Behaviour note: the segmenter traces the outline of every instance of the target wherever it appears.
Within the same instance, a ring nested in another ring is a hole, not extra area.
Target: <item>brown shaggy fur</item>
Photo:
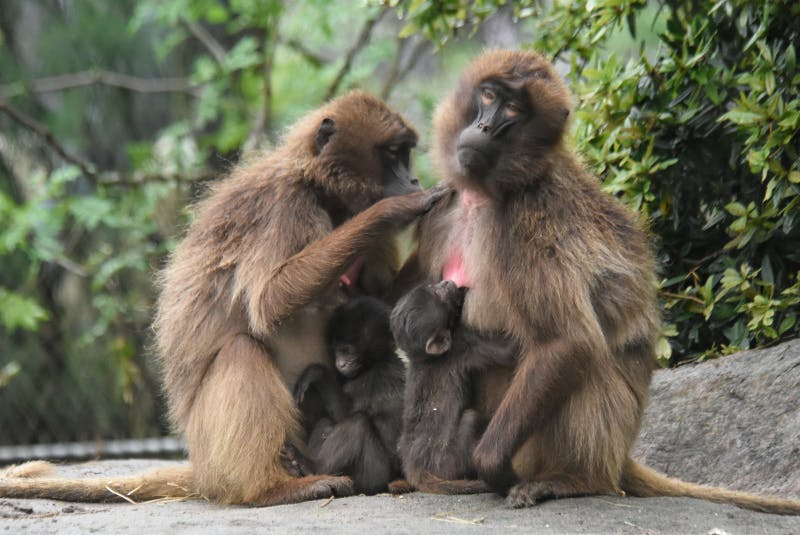
[[[435,194],[425,192],[382,199],[387,182],[382,150],[401,144],[413,146],[417,135],[405,121],[376,98],[354,91],[307,115],[293,127],[281,148],[235,170],[230,177],[216,184],[207,198],[196,207],[192,224],[162,274],[155,329],[158,352],[162,362],[171,418],[187,440],[191,468],[116,480],[122,490],[136,488],[144,481],[152,484],[154,495],[146,496],[149,486],[136,491],[140,499],[182,494],[171,484],[177,478],[190,495],[196,493],[218,502],[269,505],[352,493],[352,482],[346,477],[316,476],[295,479],[285,469],[280,457],[284,443],[304,440],[291,390],[300,372],[314,362],[329,364],[324,344],[324,328],[331,310],[345,298],[338,278],[359,260],[366,259],[359,278],[360,289],[373,294],[386,295],[399,265],[393,241],[385,237],[431,207]],[[49,497],[82,501],[112,499],[104,485],[72,480],[48,482],[29,480],[25,491],[20,480],[0,480],[0,496]],[[320,126],[332,119],[335,129],[321,150],[318,145]]]
[[[439,106],[435,119],[435,157],[438,169],[455,192],[440,202],[421,222],[416,266],[430,282],[441,279],[444,264],[455,249],[461,250],[470,282],[462,321],[485,334],[504,330],[522,344],[522,354],[515,371],[499,368],[477,377],[479,406],[490,422],[473,455],[480,477],[508,495],[508,503],[514,507],[528,506],[544,498],[624,492],[640,496],[675,495],[696,497],[776,513],[800,513],[800,502],[772,499],[677,482],[639,465],[628,457],[637,434],[655,360],[654,348],[660,324],[654,281],[654,264],[647,237],[633,217],[615,198],[603,192],[564,139],[572,97],[548,61],[532,52],[489,51],[468,66],[455,92]],[[506,132],[499,157],[483,176],[470,176],[456,158],[458,135],[476,119],[476,86],[488,80],[522,89],[528,106],[526,118]],[[520,481],[514,482],[501,478],[511,464]]]

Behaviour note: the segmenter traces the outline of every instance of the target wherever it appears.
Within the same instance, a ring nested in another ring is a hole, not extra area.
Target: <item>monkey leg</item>
[[[333,421],[326,417],[322,417],[316,422],[308,440],[308,451],[312,458],[316,460],[320,459],[320,451],[331,432],[334,425]]]
[[[384,447],[369,418],[364,413],[357,413],[333,426],[319,451],[318,464],[321,471],[334,474],[345,473],[352,476],[356,492],[373,494],[387,490],[387,486],[394,475],[391,464],[391,457]]]
[[[300,434],[297,411],[292,398],[270,356],[261,344],[249,336],[241,334],[233,337],[225,343],[210,366],[196,395],[185,430],[186,441],[198,491],[209,499],[225,503],[244,503],[256,505],[268,505],[290,503],[352,493],[352,482],[346,477],[312,476],[294,479],[284,468],[280,455],[285,443],[297,441]]]
[[[521,481],[508,490],[507,504],[514,508],[531,506],[545,499],[576,496],[620,493],[620,482],[623,468],[637,432],[641,410],[640,402],[623,378],[609,370],[594,370],[590,380],[581,388],[575,391],[560,409],[524,443],[513,459],[513,466]]]

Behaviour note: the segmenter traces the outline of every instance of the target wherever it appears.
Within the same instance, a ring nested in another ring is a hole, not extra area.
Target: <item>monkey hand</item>
[[[444,182],[440,182],[422,192],[427,195],[427,200],[428,204],[424,212],[428,211],[440,200],[449,194],[453,193],[453,190],[450,185]]]
[[[306,394],[311,386],[325,377],[327,369],[323,365],[319,364],[313,364],[305,368],[295,384],[293,394],[295,402],[298,406],[304,401]]]
[[[396,225],[403,226],[408,224],[418,217],[430,211],[437,202],[451,192],[448,186],[440,183],[427,190],[399,196],[390,197],[383,199],[370,208],[386,215],[386,220]]]
[[[301,453],[297,447],[290,443],[286,443],[280,453],[281,462],[285,470],[293,477],[301,477],[311,475],[316,473],[315,465],[311,460]]]
[[[494,444],[489,444],[484,440],[480,440],[473,453],[473,460],[478,477],[486,483],[495,491],[503,495],[507,493],[509,489],[519,481],[513,470],[510,457],[506,458],[497,448]]]

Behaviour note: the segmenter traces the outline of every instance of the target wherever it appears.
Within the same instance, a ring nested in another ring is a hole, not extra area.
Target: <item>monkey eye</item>
[[[484,105],[488,105],[492,103],[496,100],[496,96],[495,92],[487,88],[483,88],[481,91],[481,100]]]
[[[505,107],[505,112],[506,116],[512,118],[517,116],[522,112],[521,107],[517,104],[513,102],[508,102]]]
[[[394,159],[398,159],[402,157],[403,153],[403,149],[402,145],[398,144],[392,144],[385,147],[385,151],[390,157]]]

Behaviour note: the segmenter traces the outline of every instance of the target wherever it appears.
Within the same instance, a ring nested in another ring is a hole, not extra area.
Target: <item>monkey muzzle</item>
[[[460,134],[458,139],[456,156],[459,166],[468,176],[478,178],[486,174],[490,168],[492,163],[488,153],[491,143],[491,139],[489,135],[476,126],[467,128]]]
[[[459,288],[452,280],[444,280],[433,286],[434,295],[443,302],[453,304],[456,308],[460,308],[463,304],[466,291],[466,288]]]

